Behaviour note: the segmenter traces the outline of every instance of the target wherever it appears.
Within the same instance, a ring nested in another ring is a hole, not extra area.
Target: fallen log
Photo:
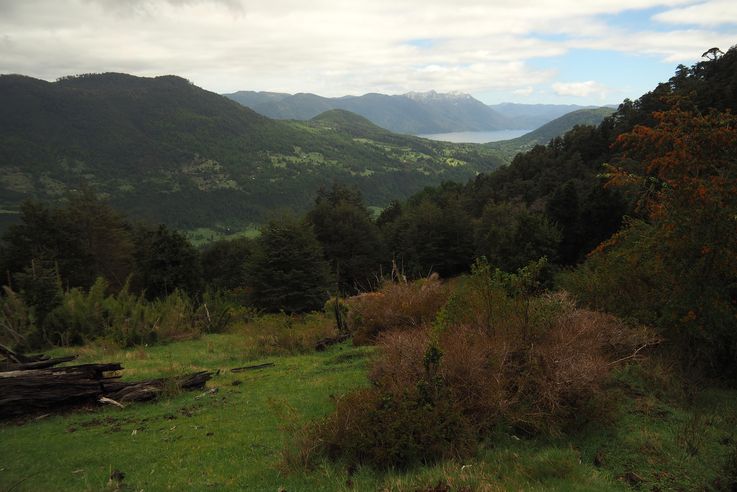
[[[164,392],[166,388],[172,388],[176,390],[187,390],[202,389],[211,377],[211,373],[206,371],[202,371],[183,376],[171,378],[162,378],[153,380],[138,382],[109,382],[105,384],[105,396],[116,401],[121,402],[147,401],[156,398]]]
[[[256,370],[269,367],[273,367],[275,364],[271,362],[267,363],[265,363],[256,365],[252,365],[234,368],[233,367],[230,371],[234,373],[238,373],[252,370]]]
[[[34,362],[46,360],[50,357],[42,354],[34,356],[35,355],[24,355],[16,352],[5,346],[0,343],[0,353],[4,358],[13,363],[23,363]]]
[[[72,366],[65,371],[60,371],[52,369],[40,369],[17,371],[0,372],[0,417],[5,417],[19,415],[26,413],[66,406],[82,404],[95,401],[102,395],[105,381],[105,377],[94,377],[97,372],[85,367],[78,371],[74,371]],[[118,363],[115,367],[122,368]]]
[[[0,372],[0,418],[12,417],[29,413],[84,404],[97,403],[103,398],[121,402],[147,401],[158,397],[168,388],[188,390],[203,388],[211,377],[211,373],[204,371],[172,378],[164,378],[135,382],[122,382],[116,372],[124,369],[120,363],[107,363],[105,364],[84,364],[69,366],[23,369]],[[29,364],[33,362],[22,362],[21,364]]]
[[[40,369],[52,367],[62,363],[71,361],[77,358],[75,354],[74,356],[70,356],[55,358],[49,358],[49,359],[20,363],[12,363],[8,362],[0,363],[0,371],[12,371],[19,370]]]
[[[336,344],[344,342],[350,338],[350,334],[346,333],[333,337],[329,337],[318,340],[315,345],[315,351],[324,351],[329,347]]]

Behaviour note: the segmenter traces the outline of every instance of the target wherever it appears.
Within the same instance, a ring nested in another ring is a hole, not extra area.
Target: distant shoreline
[[[450,142],[455,143],[486,143],[514,139],[534,130],[526,129],[528,130],[507,130],[485,131],[475,131],[455,132],[431,134],[422,134],[416,136],[433,140]]]

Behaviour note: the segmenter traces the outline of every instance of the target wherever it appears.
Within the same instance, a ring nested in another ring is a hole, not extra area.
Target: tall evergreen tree
[[[222,240],[214,242],[202,250],[201,259],[203,270],[203,278],[207,286],[215,289],[229,291],[246,286],[247,281],[246,264],[252,254],[256,243],[250,238],[239,238],[232,240]]]
[[[544,214],[531,212],[521,205],[517,206],[506,203],[498,204],[488,204],[476,229],[476,255],[486,257],[490,264],[507,272],[513,272],[524,266],[531,261],[544,257],[550,258],[555,256],[560,240],[560,231],[548,221]]]
[[[558,261],[563,264],[571,264],[576,262],[580,255],[581,242],[580,217],[580,207],[577,189],[573,181],[568,181],[557,189],[546,204],[546,214],[561,232],[561,239],[556,256]]]
[[[431,199],[426,198],[418,204],[409,206],[399,219],[386,229],[390,237],[390,246],[394,255],[407,273],[418,278],[436,272],[444,277],[455,276],[468,270],[473,260],[473,226],[471,218],[461,207],[457,200],[448,200],[443,208]]]
[[[256,248],[247,265],[247,272],[252,293],[252,301],[257,307],[268,311],[303,312],[321,308],[328,297],[328,290],[330,282],[329,267],[323,256],[323,251],[310,225],[290,215],[285,215],[271,220],[262,227],[260,236],[256,241]]]
[[[105,277],[113,288],[121,287],[133,270],[133,243],[130,227],[122,216],[87,187],[78,192],[70,194],[64,207],[55,208],[29,201],[21,207],[21,223],[10,227],[3,237],[1,250],[3,274],[11,276],[22,271],[34,260],[55,264],[64,288],[77,287],[89,288],[99,276]]]
[[[331,188],[319,190],[314,206],[307,215],[307,220],[312,226],[318,240],[321,244],[326,258],[338,279],[340,290],[344,293],[353,293],[370,288],[383,258],[383,245],[379,229],[371,218],[370,213],[364,205],[359,190],[334,183]]]
[[[169,229],[161,224],[158,228],[152,229],[141,226],[136,232],[136,275],[133,281],[136,287],[146,292],[146,296],[151,299],[167,296],[177,289],[183,290],[190,295],[197,295],[201,293],[202,285],[202,279],[200,259],[197,251],[181,233]]]

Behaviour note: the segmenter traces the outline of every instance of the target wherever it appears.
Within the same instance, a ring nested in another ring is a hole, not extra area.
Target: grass
[[[314,470],[285,470],[282,461],[284,448],[298,425],[332,410],[331,398],[367,384],[366,366],[373,349],[342,344],[322,353],[307,352],[294,355],[263,355],[265,349],[256,343],[260,331],[274,328],[276,321],[268,318],[265,323],[250,323],[230,333],[204,336],[200,339],[166,345],[119,350],[101,345],[77,348],[81,362],[121,361],[125,379],[138,379],[202,370],[221,371],[207,385],[218,392],[198,398],[201,392],[173,394],[156,402],[130,405],[124,409],[111,407],[83,409],[24,423],[0,422],[0,491],[84,491],[113,490],[117,484],[107,484],[112,470],[124,472],[124,490],[286,490],[290,491],[375,490],[403,491],[430,490],[441,484],[455,490],[625,490],[635,486],[647,490],[691,490],[711,488],[737,437],[737,390],[704,389],[686,405],[681,399],[649,390],[643,371],[623,369],[609,391],[617,410],[602,423],[582,425],[568,438],[529,439],[503,428],[482,444],[478,457],[464,462],[451,461],[402,472],[379,473],[364,467],[350,472],[340,463],[321,462]],[[228,368],[271,361],[276,366],[256,371],[234,374]]]
[[[112,353],[98,358],[99,353],[85,352],[80,362],[96,360],[121,360],[126,369],[122,372],[128,380],[206,369],[222,371],[207,385],[218,389],[217,393],[197,399],[198,393],[184,393],[150,404],[134,404],[123,409],[105,408],[74,412],[23,425],[3,424],[0,428],[0,491],[23,479],[13,490],[100,490],[105,487],[112,469],[125,472],[125,481],[132,490],[257,490],[274,489],[282,483],[288,490],[322,481],[321,477],[281,477],[276,467],[286,436],[282,433],[274,407],[290,405],[306,418],[316,417],[330,410],[329,394],[341,394],[363,383],[367,350],[341,346],[323,354],[252,360],[241,358],[240,335],[209,335],[200,340]],[[251,372],[233,374],[226,370],[246,363],[275,362],[275,367]],[[346,353],[356,354],[356,357],[339,358]],[[321,490],[333,490],[333,485],[326,484]]]
[[[252,239],[256,238],[260,235],[260,231],[256,225],[249,225],[246,229],[233,231],[222,227],[216,228],[202,227],[186,231],[186,235],[189,240],[194,246],[199,247],[218,240],[230,240],[243,237]]]

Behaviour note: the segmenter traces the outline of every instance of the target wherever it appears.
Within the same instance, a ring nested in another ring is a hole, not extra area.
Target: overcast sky
[[[115,71],[147,76],[177,74],[206,89],[221,93],[239,90],[266,90],[286,92],[311,92],[327,96],[379,92],[392,94],[427,90],[467,92],[490,104],[505,101],[593,104],[617,103],[626,97],[635,98],[671,76],[677,64],[694,64],[708,48],[717,46],[724,50],[737,43],[737,0],[550,0],[341,0],[0,0],[0,73],[19,73],[50,80],[69,74]]]

